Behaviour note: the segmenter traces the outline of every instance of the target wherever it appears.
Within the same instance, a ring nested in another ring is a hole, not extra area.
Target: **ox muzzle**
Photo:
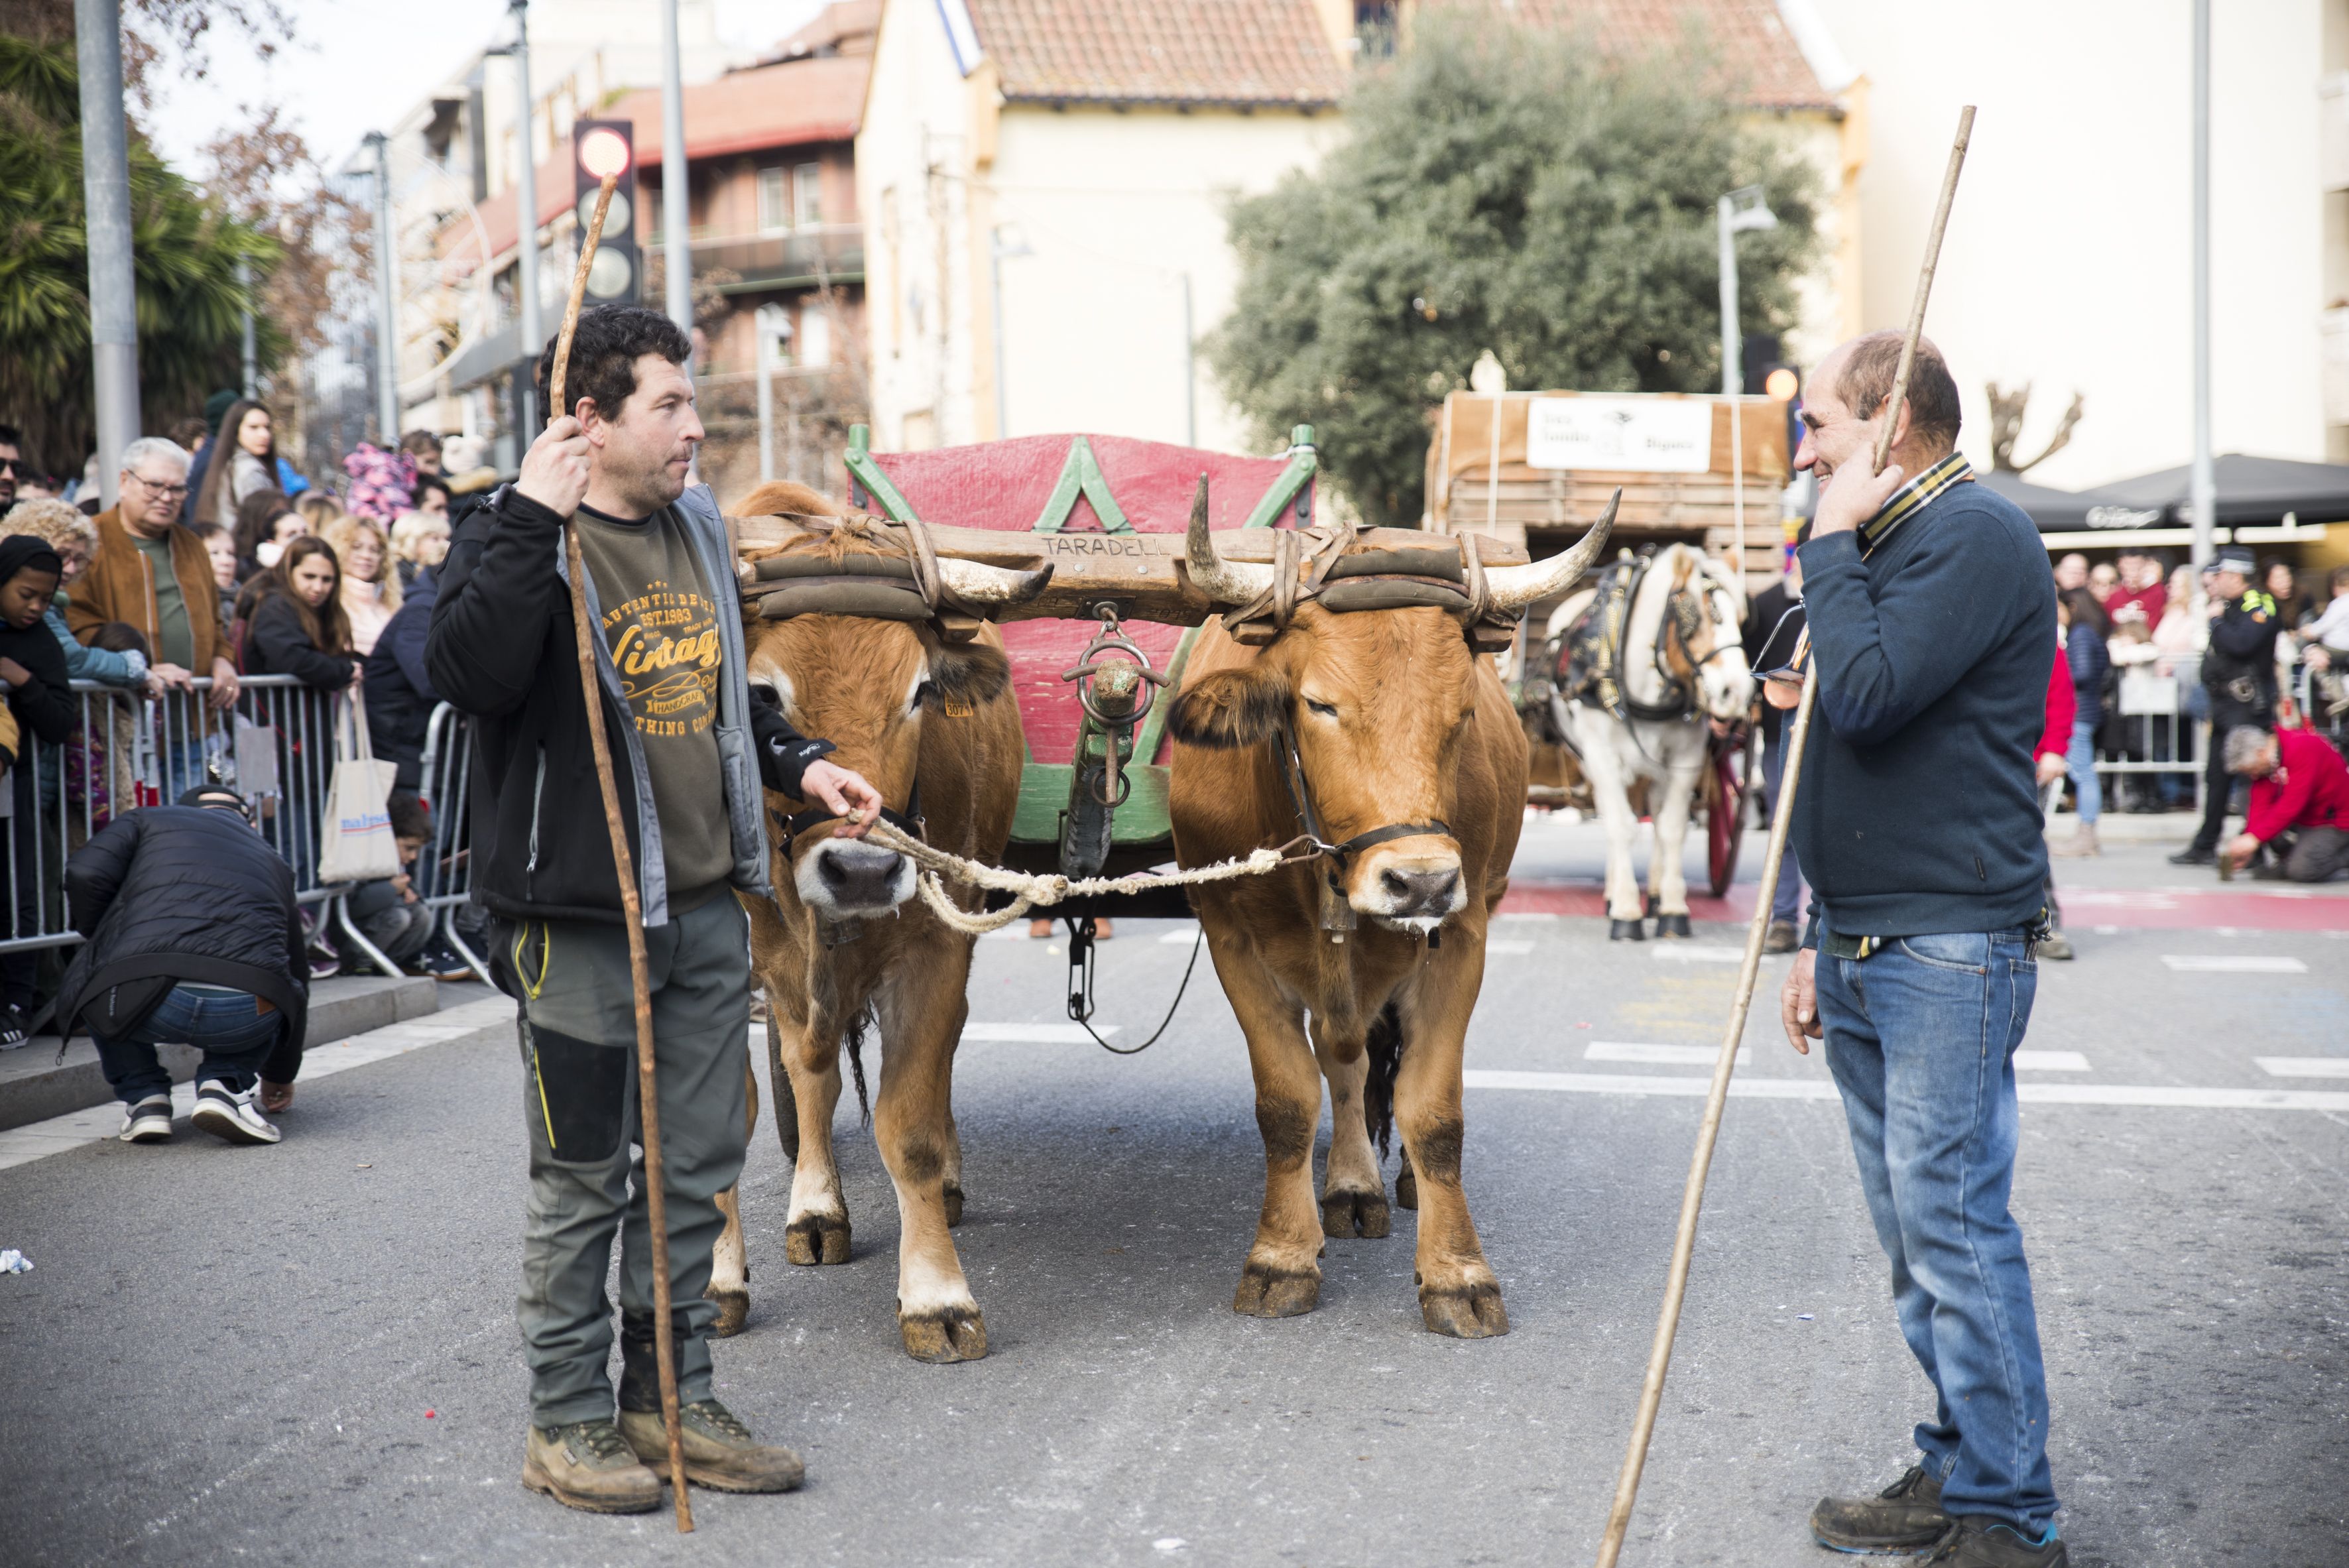
[[[915,894],[916,867],[902,853],[864,841],[828,835],[814,841],[802,852],[793,851],[793,884],[802,905],[833,921],[847,921],[892,913]],[[780,820],[787,844],[795,847],[804,836],[839,819],[834,813],[812,810]],[[883,819],[914,838],[923,836],[919,819],[884,809]]]

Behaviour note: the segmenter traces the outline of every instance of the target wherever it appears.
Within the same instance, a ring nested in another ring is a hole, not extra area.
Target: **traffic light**
[[[605,174],[618,175],[596,253],[590,265],[585,288],[588,304],[638,303],[642,297],[643,260],[635,235],[636,163],[632,121],[582,119],[572,128],[578,237],[584,242]]]

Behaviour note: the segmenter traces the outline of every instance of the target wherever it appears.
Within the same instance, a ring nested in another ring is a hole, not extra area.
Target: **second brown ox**
[[[1420,1306],[1429,1330],[1472,1339],[1507,1332],[1506,1314],[1462,1191],[1464,1034],[1481,985],[1487,923],[1505,890],[1525,803],[1526,742],[1491,661],[1474,655],[1454,615],[1428,606],[1336,612],[1307,602],[1267,645],[1244,646],[1216,621],[1194,649],[1169,723],[1175,738],[1170,809],[1180,861],[1196,866],[1294,839],[1309,810],[1325,841],[1364,841],[1356,851],[1260,877],[1202,884],[1193,893],[1215,965],[1247,1039],[1267,1166],[1262,1214],[1234,1300],[1237,1312],[1270,1318],[1302,1314],[1317,1305],[1323,1236],[1386,1236],[1391,1214],[1371,1131],[1384,1139],[1388,1096],[1406,1149],[1396,1201],[1421,1211],[1416,1253]],[[1603,543],[1613,509],[1579,543],[1553,561],[1485,573],[1492,608],[1514,613],[1575,583]],[[1203,486],[1186,552],[1193,581],[1226,607],[1261,600],[1274,569],[1222,561],[1206,529]],[[1311,1161],[1325,1078],[1333,1115],[1327,1179],[1317,1204]],[[1359,929],[1321,930],[1322,878],[1332,877]]]

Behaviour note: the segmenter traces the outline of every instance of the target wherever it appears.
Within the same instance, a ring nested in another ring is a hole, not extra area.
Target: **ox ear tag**
[[[976,710],[972,703],[948,696],[942,698],[942,710],[946,717],[956,718],[972,717]]]

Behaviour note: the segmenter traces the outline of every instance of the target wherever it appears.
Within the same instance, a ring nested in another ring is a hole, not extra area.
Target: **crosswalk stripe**
[[[2257,1065],[2271,1077],[2287,1078],[2349,1078],[2349,1057],[2261,1057],[2254,1058]]]
[[[2303,961],[2294,957],[2276,955],[2199,955],[2162,954],[2162,962],[2170,971],[2183,973],[2225,973],[2306,974],[2309,968]]]

